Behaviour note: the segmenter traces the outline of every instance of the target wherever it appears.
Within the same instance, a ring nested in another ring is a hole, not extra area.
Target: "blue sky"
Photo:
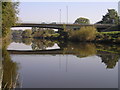
[[[93,23],[94,23],[102,19],[102,15],[105,15],[107,13],[107,9],[116,9],[118,12],[118,2],[21,2],[19,8],[20,12],[19,13],[19,17],[22,22],[37,22],[35,23],[44,22],[50,23],[53,22],[59,22],[60,20],[60,8],[61,10],[61,22],[62,22],[66,23],[67,21],[66,16],[67,18],[67,13],[66,6],[68,6],[68,21],[69,23],[73,23],[76,19],[80,17],[84,17],[90,19],[90,22]]]

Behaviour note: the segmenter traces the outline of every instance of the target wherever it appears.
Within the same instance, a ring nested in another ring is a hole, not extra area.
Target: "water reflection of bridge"
[[[48,54],[53,55],[60,54],[64,55],[64,54],[68,55],[77,54],[75,52],[69,51],[65,51],[62,49],[53,49],[51,50],[9,50],[7,51],[11,54]],[[104,52],[105,55],[110,55],[111,53],[111,52],[97,50],[97,51],[96,55],[100,55],[104,53],[102,52]],[[115,52],[117,53],[112,53],[112,55],[115,54],[116,54],[120,55],[120,53],[119,53]]]
[[[51,50],[9,50],[7,51],[11,54],[63,54],[63,50],[61,49],[53,49]]]
[[[64,56],[62,55],[66,56],[66,73],[67,71],[67,67],[68,59],[68,55],[74,55],[78,57],[79,58],[83,58],[91,56],[96,56],[100,57],[102,61],[100,62],[105,63],[107,69],[108,68],[114,68],[116,65],[120,57],[120,53],[114,52],[114,53],[110,51],[106,51],[96,50],[96,53],[90,54],[86,53],[88,52],[85,53],[84,51],[80,53],[72,51],[67,50],[69,51],[67,51],[63,49],[53,49],[51,50],[42,50],[32,51],[34,50],[24,51],[12,50],[8,50],[8,52],[12,55],[53,55],[54,56],[59,55],[59,65],[61,68],[61,56]]]

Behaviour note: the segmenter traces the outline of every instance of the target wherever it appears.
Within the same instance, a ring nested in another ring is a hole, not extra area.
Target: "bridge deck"
[[[107,28],[112,26],[116,26],[113,24],[44,24],[30,23],[19,23],[15,26],[12,27],[35,27],[48,28],[57,28],[55,29],[59,28],[57,29],[62,28],[65,26],[68,28],[69,27],[74,27],[72,28],[76,27],[87,26],[95,26],[97,28]]]

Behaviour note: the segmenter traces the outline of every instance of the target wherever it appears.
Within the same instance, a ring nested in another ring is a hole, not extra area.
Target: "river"
[[[14,76],[17,84],[16,87],[23,88],[118,88],[118,62],[120,58],[120,53],[119,55],[120,50],[120,46],[118,45],[97,44],[91,43],[75,43],[71,42],[55,41],[46,40],[32,39],[28,39],[24,40],[15,40],[11,41],[11,42],[7,49],[7,54],[11,62],[15,64],[13,68],[14,72],[11,76]],[[7,64],[6,69],[7,67],[6,73],[10,75],[9,69],[11,64],[6,62],[2,64]],[[24,51],[23,53],[15,52],[14,53],[8,52],[11,50]],[[32,51],[40,51],[39,53],[29,53],[29,50]],[[46,53],[41,53],[41,51],[44,51]],[[17,75],[19,77],[16,79]],[[7,80],[2,82],[7,82]],[[28,53],[24,53],[27,51]],[[6,76],[4,76],[3,81],[5,77]]]

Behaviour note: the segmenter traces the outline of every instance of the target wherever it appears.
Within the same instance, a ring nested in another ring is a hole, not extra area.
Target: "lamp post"
[[[68,25],[68,6],[66,6],[67,14],[67,19],[66,17],[67,20],[66,21]]]
[[[60,12],[60,16],[59,21],[61,25],[61,9],[59,10]]]
[[[120,16],[120,0],[118,3],[118,12],[119,18]],[[118,24],[120,25],[120,19],[119,20]]]

